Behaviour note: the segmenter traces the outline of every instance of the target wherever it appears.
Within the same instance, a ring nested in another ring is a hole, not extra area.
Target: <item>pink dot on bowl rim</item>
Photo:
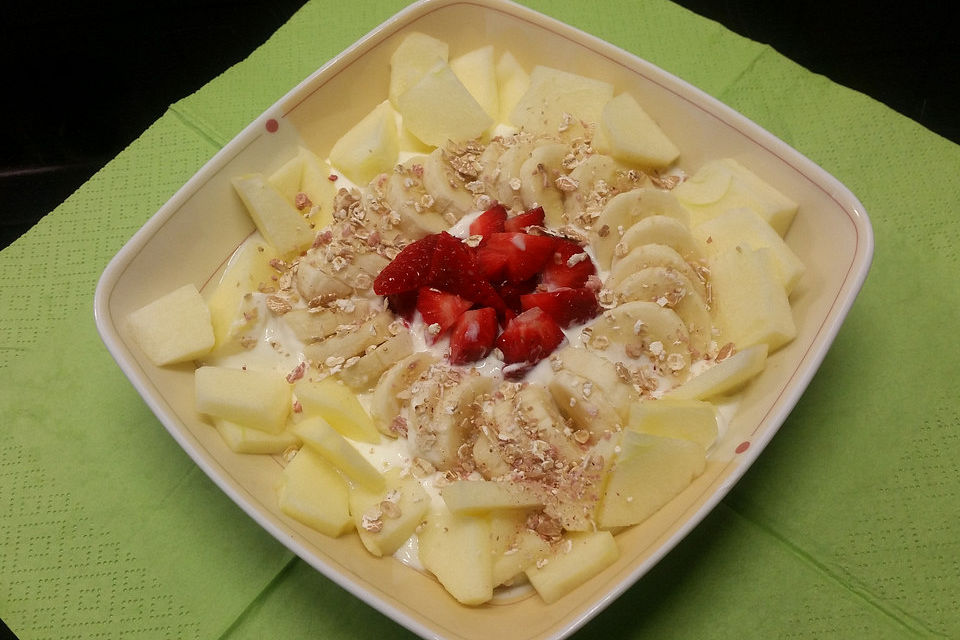
[[[273,133],[277,131],[279,127],[279,123],[275,118],[270,118],[265,122],[265,127],[268,132]]]
[[[749,447],[751,442],[747,441],[743,441],[745,442],[742,442],[736,447],[735,452],[738,454],[745,452]]]

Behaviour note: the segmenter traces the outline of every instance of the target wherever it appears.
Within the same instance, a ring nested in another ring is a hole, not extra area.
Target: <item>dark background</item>
[[[303,0],[108,1],[64,4],[50,0],[6,3],[0,15],[0,57],[3,71],[0,94],[0,247],[6,246],[56,206],[139,135],[175,101],[195,91],[257,48],[303,4]],[[873,97],[949,139],[960,144],[960,122],[957,105],[960,94],[960,20],[957,3],[950,0],[883,2],[831,2],[827,0],[674,0],[752,40],[768,44],[805,67]],[[11,634],[0,622],[0,639]]]

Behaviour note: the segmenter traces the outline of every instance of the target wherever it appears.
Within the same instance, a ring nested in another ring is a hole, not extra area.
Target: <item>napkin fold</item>
[[[661,563],[578,633],[578,637],[683,638],[960,636],[959,569],[960,405],[953,383],[960,378],[960,353],[951,329],[960,325],[960,290],[951,280],[959,265],[960,148],[870,99],[802,69],[765,45],[752,42],[664,0],[610,1],[602,8],[569,0],[530,0],[526,4],[649,60],[714,95],[809,156],[857,194],[872,218],[877,247],[871,275],[817,375],[776,437],[728,497]],[[405,4],[396,0],[347,5],[313,0],[249,58],[179,103],[70,198],[0,256],[0,616],[21,639],[74,637],[215,638],[410,637],[409,633],[323,577],[267,535],[202,474],[163,429],[111,359],[93,329],[92,300],[96,280],[115,251],[221,146],[288,89]]]

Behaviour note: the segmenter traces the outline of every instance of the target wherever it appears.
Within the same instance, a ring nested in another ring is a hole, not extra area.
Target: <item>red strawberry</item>
[[[396,314],[408,321],[412,320],[416,305],[418,294],[418,290],[413,290],[387,296],[388,307]]]
[[[386,296],[416,290],[425,285],[430,275],[433,258],[439,237],[435,234],[423,238],[412,243],[403,249],[378,275],[374,281],[374,293]]]
[[[452,326],[463,313],[469,309],[472,303],[455,294],[441,291],[432,288],[424,287],[419,290],[416,307],[421,314],[425,323],[429,325],[439,324],[439,331],[430,334],[435,338]]]
[[[556,244],[556,251],[543,270],[542,282],[550,288],[559,288],[564,287],[577,288],[585,286],[589,276],[596,273],[596,267],[592,260],[580,245],[569,240],[557,239]]]
[[[539,236],[518,232],[492,233],[480,246],[477,251],[477,259],[481,272],[488,281],[495,282],[506,280],[513,283],[523,282],[540,272],[555,251],[556,239],[550,236]]]
[[[440,290],[456,294],[466,299],[484,306],[492,306],[499,312],[505,311],[506,307],[491,284],[487,281],[479,264],[477,254],[460,240],[442,231],[437,237],[437,242],[431,265],[427,284]]]
[[[451,329],[450,342],[450,361],[454,364],[463,364],[481,359],[487,356],[492,349],[497,334],[498,324],[497,313],[491,306],[483,308],[468,310],[459,317]]]
[[[521,363],[531,366],[550,355],[564,339],[564,332],[548,314],[538,307],[534,307],[518,315],[510,320],[497,340],[496,345],[503,354],[504,360],[507,365]],[[527,368],[512,368],[504,374],[522,375]]]
[[[522,295],[519,297],[521,310],[526,311],[533,308],[540,308],[552,317],[560,327],[566,328],[573,324],[583,323],[597,315],[600,309],[594,290],[584,287],[579,288],[562,288],[545,292],[539,292]]]
[[[497,291],[501,298],[509,309],[516,313],[521,313],[521,297],[526,294],[529,294],[535,291],[538,283],[538,278],[535,277],[519,283],[506,282],[497,287]]]
[[[537,207],[512,217],[505,220],[503,227],[503,231],[509,232],[524,231],[530,226],[543,226],[545,215],[542,207]]]
[[[469,235],[478,235],[486,237],[493,233],[504,232],[504,223],[507,218],[507,212],[503,205],[497,204],[490,208],[475,219],[469,226]]]

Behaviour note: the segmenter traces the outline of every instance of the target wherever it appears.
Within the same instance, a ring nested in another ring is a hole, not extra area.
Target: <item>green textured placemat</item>
[[[960,406],[952,382],[960,378],[957,341],[949,331],[960,322],[960,293],[951,281],[957,266],[960,148],[871,100],[799,68],[778,54],[663,0],[593,4],[556,0],[525,3],[658,64],[726,102],[806,154],[854,190],[872,216],[877,248],[871,276],[817,376],[783,428],[739,485],[708,518],[655,569],[579,633],[583,637],[687,638],[960,636],[959,568]],[[0,551],[0,615],[22,639],[129,637],[211,638],[404,637],[405,631],[328,581],[267,536],[202,475],[157,422],[107,354],[93,330],[92,299],[96,278],[124,241],[227,140],[304,76],[404,5],[398,1],[348,5],[319,0],[309,3],[261,49],[196,94],[174,105],[161,120],[39,225],[0,255]]]

